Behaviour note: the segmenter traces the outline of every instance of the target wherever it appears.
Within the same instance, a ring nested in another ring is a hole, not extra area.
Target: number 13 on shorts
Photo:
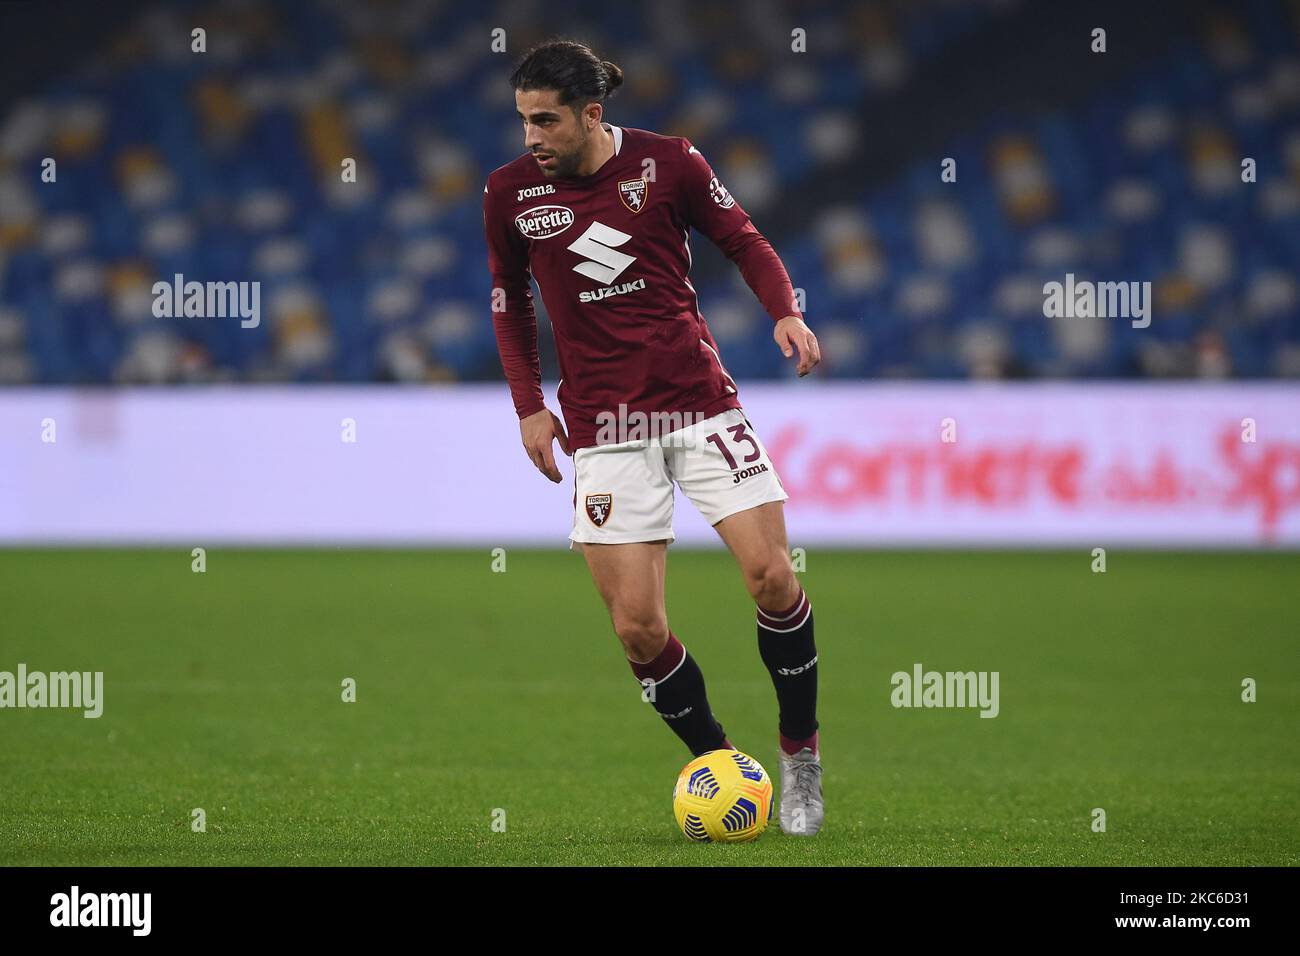
[[[772,501],[784,501],[788,498],[766,449],[741,409],[732,409],[694,426],[694,441],[676,451],[671,461],[673,476],[682,490],[711,525],[734,513]]]

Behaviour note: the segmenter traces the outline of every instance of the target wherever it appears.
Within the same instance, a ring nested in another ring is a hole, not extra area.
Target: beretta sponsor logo
[[[517,216],[514,222],[525,237],[531,239],[539,239],[548,238],[562,233],[574,223],[575,219],[573,212],[567,207],[556,205],[541,205],[533,208]]]

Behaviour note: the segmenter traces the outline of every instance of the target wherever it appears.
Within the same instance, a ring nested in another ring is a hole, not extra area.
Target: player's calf
[[[794,600],[786,606],[757,606],[757,636],[761,657],[774,683],[780,709],[779,724],[782,752],[792,755],[807,746],[816,751],[815,736],[819,726],[816,719],[817,669],[818,657],[814,637],[814,618],[811,602],[800,586]]]
[[[821,785],[821,773],[816,706],[818,657],[813,635],[813,613],[811,603],[800,586],[794,601],[783,607],[757,605],[757,626],[760,654],[771,675],[779,702],[779,736],[782,776],[780,819],[783,832],[796,835],[813,835],[820,829],[824,813]]]
[[[807,747],[816,753],[817,652],[814,639],[814,624],[811,604],[798,581],[788,555],[782,503],[774,501],[730,515],[715,526],[738,561],[748,590],[756,603],[758,642],[761,656],[768,669],[776,691],[780,710],[779,725],[783,755],[795,754]]]
[[[714,717],[709,706],[703,675],[695,661],[676,637],[670,631],[662,650],[651,660],[641,662],[628,658],[631,669],[643,687],[643,698],[650,702],[660,716],[696,756],[718,749],[734,749],[726,739],[724,730]]]

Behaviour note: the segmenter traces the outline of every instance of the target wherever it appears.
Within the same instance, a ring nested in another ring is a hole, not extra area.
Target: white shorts
[[[622,543],[676,539],[672,524],[674,500],[674,480],[711,526],[733,514],[768,502],[788,500],[770,457],[741,409],[731,409],[698,423],[658,437],[582,448],[575,452],[575,512],[571,542],[596,543]]]

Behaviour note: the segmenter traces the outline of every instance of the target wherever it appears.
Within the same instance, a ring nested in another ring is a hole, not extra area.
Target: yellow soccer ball
[[[718,749],[696,757],[683,768],[674,787],[673,804],[676,819],[687,839],[699,842],[743,842],[755,839],[766,829],[773,807],[773,788],[769,775],[755,759],[736,750]]]

